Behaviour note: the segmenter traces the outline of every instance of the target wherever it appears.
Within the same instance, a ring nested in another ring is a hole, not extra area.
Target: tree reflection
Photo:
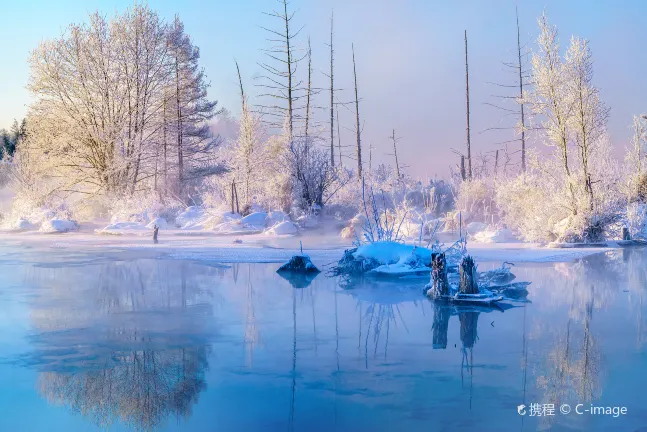
[[[88,418],[101,427],[107,427],[118,421],[140,430],[150,430],[162,425],[169,416],[187,418],[202,391],[206,388],[205,372],[209,365],[212,310],[211,286],[216,269],[182,262],[161,262],[154,260],[142,260],[130,263],[113,262],[87,268],[37,269],[31,272],[42,294],[33,302],[31,316],[35,327],[42,331],[32,340],[37,348],[26,360],[41,371],[37,384],[39,393],[51,403],[63,405]]]
[[[591,324],[595,299],[595,289],[593,285],[589,285],[587,300],[582,310],[576,310],[578,306],[575,283],[571,290],[571,300],[565,333],[557,337],[554,347],[548,354],[548,362],[545,375],[539,376],[537,380],[539,387],[545,390],[544,403],[551,403],[557,406],[565,402],[576,400],[582,403],[587,403],[599,397],[601,392],[600,371],[600,352],[591,329]],[[579,319],[583,315],[582,334],[578,335]],[[553,420],[546,417],[543,421],[548,422]]]

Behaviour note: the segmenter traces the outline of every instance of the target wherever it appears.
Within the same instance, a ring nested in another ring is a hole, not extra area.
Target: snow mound
[[[488,228],[487,224],[479,222],[472,222],[467,225],[466,230],[468,234],[474,235],[482,231],[484,231]]]
[[[13,228],[17,230],[33,230],[37,228],[37,227],[28,220],[25,218],[18,218],[20,219],[16,220],[12,227]]]
[[[265,222],[268,215],[264,212],[256,212],[250,214],[246,216],[241,219],[242,224],[248,227],[255,227],[261,229],[265,227]]]
[[[268,227],[272,227],[277,224],[281,222],[288,221],[290,220],[289,216],[284,212],[282,211],[273,211],[269,213],[268,213],[266,218],[265,221],[265,226]]]
[[[298,229],[296,225],[289,221],[283,221],[270,228],[263,233],[266,235],[294,235],[298,234]]]
[[[482,243],[502,243],[516,240],[516,239],[512,232],[508,229],[500,229],[498,230],[486,230],[476,233],[473,237],[474,241]]]
[[[355,249],[345,251],[344,255],[333,272],[337,274],[357,274],[368,273],[378,275],[401,276],[409,275],[428,274],[430,270],[431,254],[430,249],[388,241],[381,241],[362,245]]]
[[[383,241],[370,243],[359,246],[353,256],[357,259],[372,259],[383,265],[389,265],[407,262],[411,259],[412,255],[418,258],[423,265],[430,266],[431,262],[431,250],[426,248],[389,241]]]
[[[146,228],[150,229],[154,229],[155,225],[161,229],[168,229],[168,224],[166,220],[163,218],[159,217],[151,221],[147,226],[146,224]]]
[[[75,221],[62,219],[51,219],[43,222],[39,230],[39,231],[45,233],[63,233],[78,230],[78,225]]]
[[[112,223],[101,229],[94,230],[97,234],[114,234],[119,235],[129,233],[142,232],[146,232],[150,230],[143,224],[138,222],[115,222],[117,223]]]
[[[208,222],[211,217],[205,210],[204,208],[196,206],[189,206],[185,210],[176,217],[176,226],[181,229],[186,230],[199,230],[204,229],[205,224]]]

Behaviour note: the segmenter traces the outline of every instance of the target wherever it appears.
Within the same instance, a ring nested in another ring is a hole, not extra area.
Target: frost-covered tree
[[[547,139],[547,143],[555,149],[555,155],[560,162],[561,168],[564,174],[564,179],[570,192],[570,205],[572,213],[576,215],[578,210],[575,189],[571,179],[572,163],[569,159],[569,121],[571,114],[571,106],[566,85],[568,78],[568,74],[559,52],[559,42],[557,28],[549,24],[546,14],[542,14],[538,21],[540,32],[537,42],[537,52],[533,55],[532,64],[534,87],[530,96],[534,113],[540,116],[543,120],[541,125]]]
[[[157,189],[160,195],[183,196],[187,185],[197,179],[220,171],[218,164],[213,161],[211,151],[215,143],[205,124],[215,113],[215,103],[206,98],[206,81],[198,66],[199,52],[184,33],[181,22],[177,18],[171,26],[145,6],[134,6],[109,21],[97,13],[91,15],[88,23],[70,26],[59,38],[43,42],[30,56],[31,76],[29,87],[36,100],[30,109],[25,151],[47,155],[48,172],[60,189],[94,195],[131,195],[137,192]],[[170,187],[166,181],[169,176],[176,180]]]
[[[218,143],[211,134],[207,122],[215,116],[217,102],[207,100],[207,85],[203,71],[199,65],[200,53],[198,47],[193,45],[190,38],[184,31],[184,25],[176,15],[168,38],[171,67],[174,80],[171,90],[172,98],[174,138],[177,157],[177,190],[179,195],[183,195],[183,189],[186,183],[201,177],[221,172],[221,167],[213,162],[212,151]]]
[[[593,74],[593,62],[588,41],[573,36],[569,49],[565,55],[567,77],[566,84],[568,102],[572,104],[571,113],[569,124],[577,150],[581,174],[581,183],[584,187],[588,202],[586,206],[589,211],[593,211],[594,201],[593,182],[591,174],[591,160],[595,155],[598,146],[606,131],[606,124],[608,116],[608,109],[600,99],[598,89],[592,84]]]

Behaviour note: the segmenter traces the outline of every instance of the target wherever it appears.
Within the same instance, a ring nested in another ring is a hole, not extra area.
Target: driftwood
[[[460,279],[459,286],[460,293],[465,294],[478,294],[479,290],[477,280],[476,264],[471,256],[465,256],[459,264],[459,275]]]
[[[447,273],[447,267],[446,258],[444,253],[433,253],[431,261],[432,267],[431,275],[432,279],[432,289],[435,296],[442,295],[444,296],[449,295],[450,291]]]

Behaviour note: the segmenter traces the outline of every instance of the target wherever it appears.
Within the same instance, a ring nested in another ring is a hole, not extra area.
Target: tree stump
[[[477,277],[476,266],[472,257],[470,256],[465,256],[461,261],[459,265],[459,272],[460,280],[459,284],[460,288],[460,292],[464,294],[478,294],[479,290],[477,282]]]
[[[631,240],[631,238],[629,230],[627,227],[623,227],[622,230],[622,240],[629,241],[627,240]]]
[[[433,334],[432,349],[446,349],[448,337],[448,327],[451,314],[451,310],[445,305],[440,304],[436,302],[434,305],[434,313],[432,331],[433,329]]]
[[[445,253],[432,253],[432,269],[431,273],[432,285],[432,292],[434,296],[449,295],[449,286],[447,274],[447,267]]]
[[[155,224],[153,231],[153,240],[156,245],[158,242],[158,235],[159,227],[156,225]]]

